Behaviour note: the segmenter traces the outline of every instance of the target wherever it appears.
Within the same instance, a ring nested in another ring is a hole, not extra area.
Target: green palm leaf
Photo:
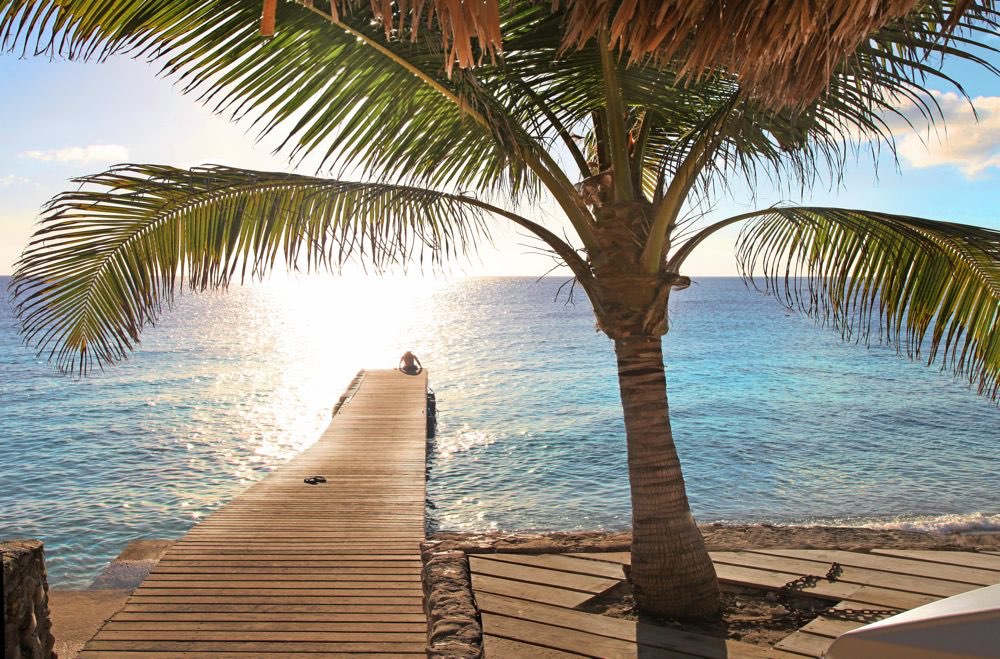
[[[981,393],[996,399],[1000,396],[1000,231],[906,216],[833,208],[777,208],[759,213],[762,217],[743,228],[737,244],[737,255],[744,277],[755,283],[755,275],[764,274],[764,288],[781,295],[784,301],[840,329],[846,338],[869,339],[873,323],[878,326],[880,337],[899,346],[914,360],[924,355],[929,365],[939,358],[941,366],[967,378]]]
[[[214,110],[249,123],[263,136],[276,132],[284,139],[280,147],[294,159],[316,156],[322,169],[352,170],[369,179],[405,181],[435,187],[448,182],[460,189],[520,191],[530,182],[523,160],[511,157],[521,143],[531,143],[500,120],[484,127],[441,93],[459,94],[457,83],[445,78],[433,34],[416,42],[385,42],[382,31],[361,17],[343,19],[352,32],[292,2],[278,3],[280,29],[272,40],[259,38],[260,1],[175,0],[152,2],[145,0],[79,0],[69,3],[53,0],[0,0],[0,49],[15,52],[41,52],[79,59],[102,59],[119,54],[161,63],[162,73],[176,79],[184,92],[193,94]],[[373,48],[358,35],[380,42],[380,49]]]
[[[484,205],[473,198],[403,186],[351,182],[211,166],[187,170],[151,165],[123,165],[98,175],[80,178],[81,190],[60,194],[49,203],[39,228],[17,265],[11,285],[26,341],[44,351],[64,370],[85,370],[124,358],[138,341],[142,327],[155,321],[163,303],[169,304],[176,287],[186,277],[192,288],[224,287],[233,280],[260,276],[278,264],[304,269],[337,268],[354,259],[379,269],[410,263],[438,265],[446,258],[465,253],[485,231],[483,220]]]
[[[291,157],[316,156],[329,168],[353,168],[367,178],[486,191],[534,191],[537,184],[518,151],[539,151],[568,132],[593,132],[592,113],[607,101],[597,48],[593,45],[561,55],[564,16],[530,0],[500,4],[505,54],[495,63],[445,76],[437,27],[422,28],[415,42],[406,27],[391,41],[359,11],[347,14],[339,26],[293,2],[279,2],[278,33],[268,42],[258,36],[260,0],[73,0],[0,0],[0,49],[40,51],[80,58],[101,58],[118,53],[162,62],[164,71],[214,109],[251,122],[264,134],[280,129]],[[949,41],[942,40],[942,25],[953,12],[955,0],[937,0],[879,30],[838,68],[827,94],[801,111],[772,112],[747,99],[735,113],[709,173],[741,172],[752,178],[760,166],[770,171],[785,167],[802,186],[811,182],[819,164],[835,177],[842,167],[850,142],[859,137],[892,145],[892,137],[882,118],[899,98],[909,99],[934,118],[934,103],[928,84],[946,79],[928,58],[934,53],[963,58],[997,72],[982,55],[996,50],[974,38],[995,34],[997,13],[985,5],[969,9]],[[627,66],[622,58],[617,73],[624,103],[642,109],[651,129],[644,159],[653,181],[661,168],[671,175],[705,121],[738,90],[738,81],[724,72],[695,81],[679,82],[675,66]],[[463,100],[465,109],[446,99],[441,91]],[[546,109],[540,112],[537,99],[545,99]]]

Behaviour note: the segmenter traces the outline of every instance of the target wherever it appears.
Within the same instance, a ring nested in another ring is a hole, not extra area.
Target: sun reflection
[[[247,327],[232,329],[240,344],[237,353],[257,355],[259,359],[273,359],[272,364],[254,364],[231,370],[217,380],[217,387],[234,387],[248,393],[242,413],[257,431],[241,448],[250,452],[249,462],[260,462],[261,456],[282,461],[295,456],[317,438],[328,422],[331,406],[360,368],[395,368],[401,353],[411,349],[424,359],[433,358],[426,335],[433,320],[432,295],[453,282],[421,277],[397,277],[375,278],[356,275],[337,278],[295,275],[275,278],[254,286],[241,300]],[[321,410],[316,414],[306,414],[303,410]],[[268,392],[259,396],[250,392]]]

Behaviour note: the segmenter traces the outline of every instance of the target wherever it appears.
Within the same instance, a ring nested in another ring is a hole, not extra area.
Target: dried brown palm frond
[[[605,25],[609,25],[612,44],[624,53],[631,64],[650,61],[659,66],[674,61],[682,77],[698,78],[722,68],[737,75],[745,91],[774,109],[804,107],[820,96],[837,66],[868,36],[891,21],[902,18],[919,4],[916,0],[821,0],[813,3],[800,0],[626,0],[619,2],[612,0],[555,0],[554,5],[564,7],[567,13],[564,48],[581,47]],[[959,24],[960,18],[976,4],[973,0],[956,2],[950,15],[941,17],[940,32],[943,38]],[[980,4],[992,6],[992,0]]]
[[[674,61],[683,75],[695,79],[723,68],[737,75],[745,91],[775,109],[806,106],[824,91],[836,67],[872,32],[908,13],[919,4],[917,0],[690,0],[552,0],[552,10],[565,12],[563,50],[581,48],[601,30],[608,27],[612,43],[631,64],[650,63],[661,66]],[[408,25],[414,38],[422,23],[437,24],[445,54],[445,68],[449,74],[456,63],[463,69],[480,64],[484,56],[494,57],[502,48],[498,0],[370,0],[371,9],[376,19],[384,25],[387,35]],[[959,24],[962,15],[979,5],[992,8],[993,0],[963,0],[954,4],[951,15],[939,17],[942,38]],[[340,11],[362,3],[355,0],[333,0],[321,3],[335,21]],[[296,0],[320,11],[325,11],[312,0]]]
[[[682,76],[698,77],[721,68],[737,74],[744,89],[773,107],[801,106],[815,99],[824,89],[835,67],[875,29],[906,14],[918,3],[914,0],[824,0],[816,3],[797,0],[761,0],[736,2],[719,0],[639,0],[587,2],[556,0],[568,10],[564,47],[581,47],[604,25],[609,25],[612,44],[626,52],[630,63],[639,63],[650,58],[659,65],[676,59]]]
[[[481,63],[484,56],[489,56],[492,60],[502,47],[499,9],[497,0],[379,0],[370,0],[370,8],[375,19],[383,24],[387,39],[397,30],[401,32],[408,27],[412,39],[416,39],[422,23],[437,23],[441,34],[442,48],[445,54],[444,66],[449,75],[456,63],[462,68],[468,68]],[[327,2],[317,3],[312,0],[295,0],[300,4],[322,13],[328,13],[333,20],[338,21],[342,10],[348,11],[363,3],[356,0],[331,0]],[[474,49],[473,38],[478,47]]]

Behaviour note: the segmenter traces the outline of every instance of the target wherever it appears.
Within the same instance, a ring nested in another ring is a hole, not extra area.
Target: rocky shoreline
[[[735,525],[716,523],[698,525],[709,551],[720,551],[759,548],[835,549],[856,551],[897,548],[916,549],[961,550],[971,551],[1000,548],[1000,532],[966,532],[936,533],[887,529],[817,526],[789,526],[765,524]],[[425,542],[432,543],[442,551],[459,550],[469,553],[495,552],[528,553],[599,551],[627,551],[631,543],[631,532],[595,532],[581,531],[544,533],[495,532],[475,533],[442,532],[434,534]]]

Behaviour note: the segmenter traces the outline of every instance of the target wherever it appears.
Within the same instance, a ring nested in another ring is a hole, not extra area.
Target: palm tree
[[[826,42],[812,32],[771,56],[777,36],[798,35],[776,11],[749,24],[737,15],[742,42],[729,27],[692,36],[675,10],[630,22],[598,3],[483,0],[483,13],[462,21],[446,13],[481,6],[469,2],[394,3],[395,13],[373,22],[371,13],[322,2],[277,4],[274,38],[260,39],[260,0],[0,0],[0,36],[5,50],[101,59],[117,53],[154,60],[190,94],[266,134],[284,130],[282,148],[294,159],[318,157],[321,172],[355,170],[366,182],[208,166],[191,169],[133,164],[77,179],[80,188],[53,198],[17,267],[12,285],[25,338],[65,369],[84,371],[125,357],[186,277],[191,288],[224,287],[236,277],[259,276],[278,264],[335,269],[352,258],[382,268],[413,259],[436,264],[474,248],[492,219],[507,220],[536,235],[570,269],[592,303],[598,327],[613,340],[618,361],[633,509],[632,579],[638,603],[647,612],[679,618],[714,616],[721,606],[715,572],[691,513],[670,426],[662,351],[670,294],[690,284],[682,265],[704,239],[729,224],[746,222],[736,250],[745,274],[764,274],[766,286],[849,335],[865,337],[873,324],[914,357],[936,360],[996,399],[1000,385],[1000,231],[860,210],[808,207],[772,207],[709,223],[697,211],[726,190],[728,177],[766,175],[807,189],[821,176],[838,177],[853,150],[894,147],[887,118],[906,100],[931,124],[942,118],[927,84],[946,79],[929,55],[959,57],[997,74],[984,41],[999,24],[991,2],[886,0],[846,36],[831,28]],[[565,239],[512,209],[547,192],[555,200],[575,235]],[[820,3],[827,23],[834,5],[848,14],[856,3]],[[676,10],[685,3],[657,3]]]

